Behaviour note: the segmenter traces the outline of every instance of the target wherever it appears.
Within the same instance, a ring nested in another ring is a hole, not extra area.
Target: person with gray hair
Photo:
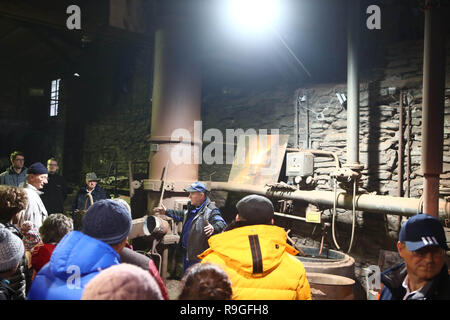
[[[121,263],[119,255],[127,243],[127,238],[131,230],[132,224],[131,216],[125,206],[114,200],[107,199],[95,202],[87,211],[82,222],[82,231],[73,231],[65,235],[53,251],[50,261],[38,272],[28,294],[28,300],[80,300],[86,285],[102,270]]]
[[[65,235],[73,230],[73,224],[72,219],[62,214],[52,214],[45,220],[39,230],[40,235],[43,243],[38,245],[33,248],[31,255],[31,262],[33,269],[33,280],[35,276],[46,263],[49,262],[51,256],[56,246]]]
[[[10,231],[0,224],[0,300],[14,300],[18,296],[15,290],[10,287],[10,282],[8,278],[15,274],[23,258],[25,250],[24,245],[20,238],[15,235]]]

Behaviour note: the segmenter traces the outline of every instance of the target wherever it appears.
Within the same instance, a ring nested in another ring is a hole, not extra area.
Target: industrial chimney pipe
[[[442,8],[436,7],[430,3],[430,7],[425,10],[424,50],[423,65],[423,95],[422,118],[422,169],[424,177],[423,194],[423,212],[433,216],[438,217],[439,205],[439,176],[442,172],[443,160],[443,125],[444,114],[446,57],[445,50],[445,40],[444,33],[445,27],[443,17],[446,8]]]
[[[150,167],[149,180],[163,180],[163,175],[166,180],[183,180],[196,181],[198,177],[198,162],[193,161],[185,161],[181,163],[173,163],[173,159],[179,159],[177,152],[194,155],[198,153],[202,143],[195,135],[194,125],[195,121],[200,121],[201,103],[201,81],[198,40],[192,18],[175,1],[160,1],[159,6],[159,19],[155,37],[153,87],[151,122],[150,151]],[[175,207],[178,199],[182,201],[186,199],[185,193],[175,193],[171,192],[163,202],[166,207]],[[152,209],[159,204],[161,192],[148,192],[148,213],[152,214]]]

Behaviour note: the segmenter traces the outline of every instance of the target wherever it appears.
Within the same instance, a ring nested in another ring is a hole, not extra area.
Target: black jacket
[[[13,298],[16,294],[16,292],[12,289],[10,287],[6,281],[5,279],[0,279],[0,301],[5,300],[13,300]]]
[[[83,210],[87,194],[88,193],[86,187],[84,187],[79,190],[73,203],[72,208],[73,211],[77,209],[79,210]],[[96,185],[96,186],[92,192],[93,201],[95,202],[103,199],[107,199],[106,192],[98,185]],[[90,204],[89,198],[87,202],[86,210],[89,208]]]
[[[406,265],[404,262],[384,271],[381,275],[381,281],[384,285],[380,296],[380,300],[402,300],[406,293],[406,289],[402,285],[403,282],[407,274]],[[434,277],[430,288],[423,299],[430,300],[450,300],[450,276],[448,273],[448,268],[445,263],[439,274]]]
[[[57,213],[64,213],[64,202],[67,196],[67,186],[64,177],[58,174],[54,173],[48,175],[48,182],[41,191],[43,191],[41,198],[47,210],[48,214]]]

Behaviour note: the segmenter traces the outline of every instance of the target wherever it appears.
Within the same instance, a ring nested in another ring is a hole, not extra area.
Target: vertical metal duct
[[[423,95],[422,118],[422,170],[424,175],[423,196],[423,212],[433,216],[438,217],[439,192],[439,176],[442,171],[443,145],[443,130],[445,87],[445,73],[446,67],[445,58],[445,41],[444,32],[445,28],[443,17],[446,8],[441,8],[435,7],[431,4],[425,11],[424,47],[423,74]]]
[[[351,166],[359,164],[359,80],[358,67],[359,35],[359,0],[348,0],[347,3],[348,8],[347,41],[347,165]]]
[[[175,164],[173,160],[180,160],[177,156],[173,156],[175,150],[183,147],[185,151],[194,155],[194,151],[198,152],[201,142],[199,137],[194,137],[194,121],[200,121],[201,103],[201,79],[198,47],[197,42],[199,37],[195,33],[196,29],[188,18],[176,8],[176,2],[164,2],[160,3],[160,20],[155,35],[155,44],[151,124],[150,151],[150,167],[149,180],[162,180],[164,169],[168,163],[168,169],[165,179],[195,182],[198,178],[198,165],[194,161],[193,155],[188,163]],[[148,205],[149,212],[158,205],[160,193],[156,192],[149,192]],[[180,142],[184,139],[171,136],[177,128],[189,133],[190,141]],[[172,206],[175,199],[186,195],[170,193],[169,197],[162,202],[168,207]]]

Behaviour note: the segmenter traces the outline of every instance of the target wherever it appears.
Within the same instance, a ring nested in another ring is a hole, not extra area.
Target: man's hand
[[[166,208],[161,202],[161,207],[158,207],[154,208],[154,212],[161,215],[165,215],[166,209]]]
[[[214,231],[214,227],[208,222],[210,221],[206,221],[206,226],[204,228],[204,232],[207,237],[211,236]]]

